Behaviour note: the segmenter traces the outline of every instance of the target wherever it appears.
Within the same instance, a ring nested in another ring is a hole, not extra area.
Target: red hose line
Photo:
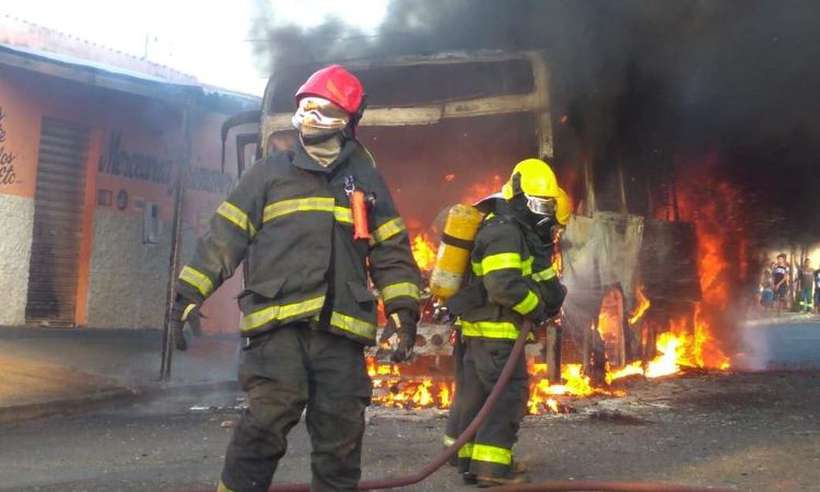
[[[514,485],[493,488],[492,492],[576,492],[585,491],[608,492],[738,492],[733,490],[712,488],[684,486],[669,484],[646,482],[612,482],[604,481],[572,480],[570,481],[546,481],[538,483]]]
[[[470,424],[454,443],[439,454],[430,462],[415,474],[402,477],[365,481],[359,483],[359,490],[374,490],[396,488],[415,484],[425,479],[445,464],[465,444],[473,438],[482,424],[493,408],[512,375],[516,364],[523,351],[527,337],[532,327],[531,323],[525,322],[515,343],[508,359],[493,389],[479,412]],[[310,492],[310,484],[273,484],[267,492]]]
[[[527,336],[532,328],[532,323],[525,322],[497,382],[478,414],[454,443],[440,453],[430,462],[414,474],[401,477],[364,481],[359,483],[359,490],[381,490],[408,486],[421,482],[444,465],[465,444],[473,438],[482,424],[492,410],[511,377],[518,359],[522,356]],[[559,491],[563,492],[582,491],[658,492],[734,492],[723,489],[679,486],[667,484],[631,482],[577,481],[546,481],[541,483],[513,485],[493,488],[495,492],[546,492]],[[273,484],[267,492],[310,492],[310,485],[306,483],[296,483],[294,484]]]

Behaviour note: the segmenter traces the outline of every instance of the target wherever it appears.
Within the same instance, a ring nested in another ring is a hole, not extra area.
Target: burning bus
[[[624,206],[615,211],[597,210],[593,171],[583,163],[559,162],[556,168],[562,185],[572,176],[569,190],[576,200],[575,212],[561,239],[561,276],[569,291],[561,318],[539,329],[539,343],[527,347],[532,380],[530,410],[534,413],[559,408],[552,396],[606,393],[614,380],[631,375],[657,376],[675,373],[681,365],[728,368],[728,359],[712,344],[707,323],[698,317],[702,297],[696,225],[681,220],[674,189],[657,208],[664,212],[650,217],[627,213],[623,172],[618,186]],[[347,61],[345,65],[359,76],[368,91],[368,106],[356,135],[371,150],[410,232],[414,256],[422,272],[429,276],[435,260],[437,244],[448,207],[459,202],[469,204],[500,189],[514,163],[533,155],[554,163],[553,124],[564,119],[552,113],[548,65],[542,52],[483,51]],[[374,379],[374,400],[389,406],[447,408],[452,394],[450,327],[431,322],[432,301],[428,303],[420,326],[414,363],[400,367],[370,358],[370,372]],[[317,65],[288,66],[270,77],[260,110],[241,113],[227,120],[222,128],[223,145],[230,136],[236,140],[239,175],[252,161],[293,143],[296,134],[291,125],[294,91]],[[703,351],[711,352],[710,361],[703,361]]]

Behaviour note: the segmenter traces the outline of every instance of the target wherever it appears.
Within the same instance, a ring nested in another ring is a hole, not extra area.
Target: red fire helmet
[[[355,115],[360,111],[364,97],[364,89],[359,79],[341,65],[332,65],[321,69],[312,74],[308,79],[297,91],[295,95],[297,104],[302,97],[313,96],[324,98],[336,104],[351,115]]]

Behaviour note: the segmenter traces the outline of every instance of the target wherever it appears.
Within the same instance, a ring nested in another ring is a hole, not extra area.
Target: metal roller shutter
[[[78,263],[81,240],[85,182],[85,165],[87,157],[89,135],[88,130],[77,125],[50,118],[43,118],[41,132],[35,200],[34,232],[32,246],[26,317],[28,323],[55,326],[74,326],[78,275]]]

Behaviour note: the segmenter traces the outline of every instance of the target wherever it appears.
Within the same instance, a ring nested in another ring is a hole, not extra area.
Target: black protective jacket
[[[381,294],[387,315],[401,308],[418,313],[420,274],[412,256],[406,229],[396,210],[387,187],[376,169],[371,155],[358,141],[350,140],[344,144],[340,156],[326,168],[318,165],[298,143],[293,152],[278,152],[255,164],[242,178],[235,189],[218,208],[210,223],[210,231],[199,240],[193,260],[182,269],[177,285],[179,294],[199,304],[232,275],[242,260],[248,261],[246,287],[238,299],[243,316],[240,328],[243,336],[251,336],[294,321],[308,321],[314,326],[368,345],[376,342],[377,300],[370,288],[371,282]],[[353,239],[352,215],[345,185],[351,178],[357,189],[376,196],[368,215],[372,240]]]
[[[505,200],[494,200],[494,212],[486,216],[477,234],[471,254],[471,272],[466,281],[465,292],[480,290],[486,293],[480,306],[474,306],[459,316],[463,337],[515,340],[524,318],[540,321],[558,313],[563,302],[565,291],[558,278],[553,263],[553,245],[545,243],[531,228],[514,217]]]

